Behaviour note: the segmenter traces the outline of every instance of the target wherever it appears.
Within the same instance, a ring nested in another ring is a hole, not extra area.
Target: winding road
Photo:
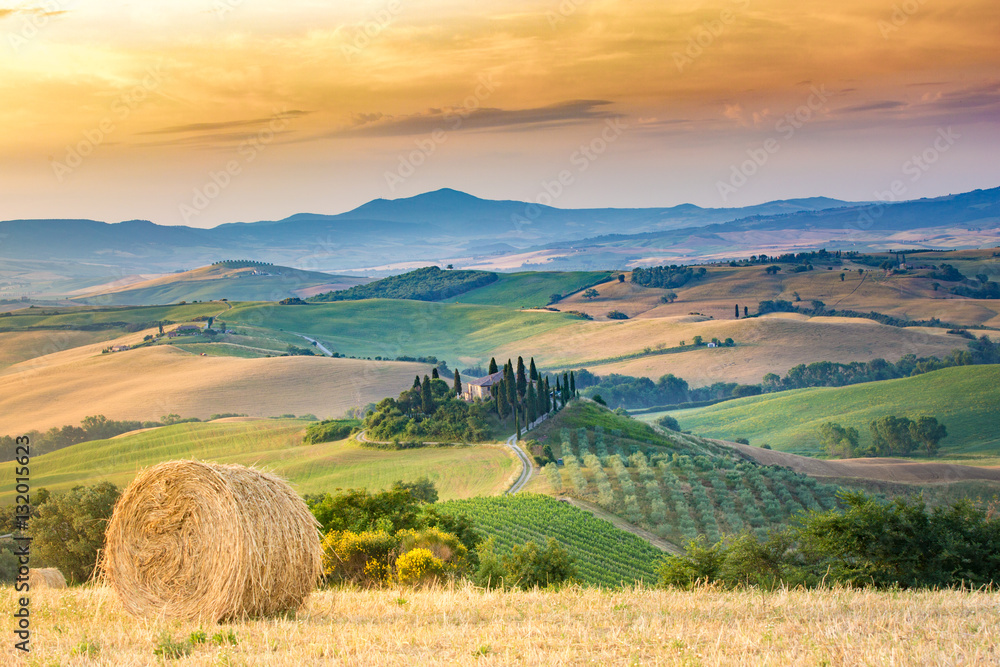
[[[516,436],[512,434],[506,441],[504,445],[512,450],[523,466],[518,478],[504,494],[513,494],[523,489],[525,485],[529,482],[533,474],[533,465],[531,460],[525,452],[516,442]],[[382,441],[371,441],[365,437],[365,431],[363,430],[355,434],[354,438],[360,442],[380,444],[389,444]],[[448,444],[449,443],[427,442],[430,445]]]
[[[292,334],[306,340],[313,344],[319,349],[327,356],[332,357],[333,355],[332,351],[326,348],[323,344],[316,340],[307,336],[300,334]]]

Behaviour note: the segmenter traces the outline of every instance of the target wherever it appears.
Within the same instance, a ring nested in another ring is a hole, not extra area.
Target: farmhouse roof
[[[501,371],[482,378],[471,380],[466,384],[470,385],[489,387],[500,382],[503,378],[503,372]]]

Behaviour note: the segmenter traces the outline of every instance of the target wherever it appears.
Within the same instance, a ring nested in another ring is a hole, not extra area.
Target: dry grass
[[[870,320],[820,317],[781,313],[758,318],[717,320],[694,316],[643,318],[619,322],[581,322],[498,349],[497,359],[505,359],[530,350],[541,367],[587,368],[598,375],[617,373],[655,378],[671,372],[696,387],[718,381],[758,383],[767,372],[783,374],[796,364],[824,360],[844,363],[882,358],[894,361],[906,354],[945,356],[955,348],[964,348],[966,341],[941,329],[903,328],[881,325]],[[696,334],[705,340],[733,338],[738,344],[733,348],[703,348],[680,353],[646,356],[605,364],[581,363],[614,356],[642,352],[645,348],[674,347],[682,341],[691,344]]]
[[[414,374],[429,372],[427,365],[419,364],[311,357],[283,357],[252,359],[225,357],[203,357],[165,346],[101,355],[99,346],[87,346],[18,364],[0,375],[0,435],[76,423],[88,415],[103,414],[112,419],[151,420],[172,412],[187,417],[207,418],[214,413],[231,412],[266,417],[288,413],[301,414],[312,413],[322,418],[340,416],[348,409],[393,395],[411,386]]]
[[[610,593],[588,588],[548,592],[495,593],[465,587],[453,589],[314,592],[296,618],[240,622],[221,629],[234,631],[237,644],[220,646],[211,641],[193,646],[189,655],[170,663],[181,665],[727,665],[894,665],[995,664],[1000,657],[1000,626],[997,617],[1000,594],[983,592],[884,592],[840,590],[759,592],[625,590]],[[36,593],[32,599],[33,659],[39,664],[135,665],[162,664],[153,652],[165,632],[181,642],[199,625],[127,617],[108,589],[74,589]],[[13,610],[14,594],[7,588],[0,599],[3,615]],[[77,647],[92,646],[87,659]],[[210,638],[219,628],[204,627]],[[10,640],[1,650],[12,655]]]
[[[796,292],[801,296],[801,306],[808,307],[811,299],[821,300],[829,307],[867,312],[871,310],[914,320],[937,318],[971,327],[982,325],[1000,326],[1000,301],[971,299],[933,290],[933,279],[912,274],[885,275],[879,271],[870,271],[863,283],[854,268],[826,270],[825,266],[817,265],[815,271],[799,273],[782,272],[772,276],[764,275],[764,266],[744,267],[714,267],[709,269],[707,278],[675,289],[679,299],[671,304],[661,304],[660,297],[667,289],[644,288],[628,283],[609,283],[598,286],[601,297],[593,300],[583,299],[580,293],[564,300],[556,306],[563,310],[580,310],[601,319],[610,310],[620,310],[632,318],[666,317],[679,316],[694,311],[722,319],[732,319],[734,305],[747,306],[755,313],[758,301],[774,299],[793,300]],[[950,260],[943,258],[925,262],[929,264]],[[847,274],[842,282],[839,276],[842,271]]]
[[[45,589],[63,589],[67,587],[66,579],[59,569],[55,568],[33,568],[29,570],[29,585],[32,590]]]
[[[304,503],[284,480],[248,467],[189,461],[170,461],[145,470],[126,489],[116,505],[106,533],[106,543],[101,562],[102,575],[117,594],[125,610],[136,616],[206,620],[210,622],[246,617],[265,616],[297,609],[321,577],[321,552],[316,521]]]

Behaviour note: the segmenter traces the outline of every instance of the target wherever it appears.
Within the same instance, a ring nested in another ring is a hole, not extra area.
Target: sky
[[[116,2],[101,0],[0,1],[0,219],[42,218],[145,219],[161,224],[209,227],[228,222],[280,219],[299,212],[339,213],[375,198],[399,198],[449,186],[483,198],[533,201],[560,207],[741,206],[777,199],[824,196],[850,200],[909,199],[1000,186],[1000,4],[993,0],[846,0],[824,3],[777,0],[668,1],[660,0],[498,0],[489,3],[446,0],[282,0],[174,0],[170,2]]]

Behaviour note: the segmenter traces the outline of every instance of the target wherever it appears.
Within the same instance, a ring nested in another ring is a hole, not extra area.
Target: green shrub
[[[359,429],[361,422],[355,419],[333,419],[311,424],[307,427],[306,433],[303,439],[304,444],[316,444],[341,440],[346,438]]]

